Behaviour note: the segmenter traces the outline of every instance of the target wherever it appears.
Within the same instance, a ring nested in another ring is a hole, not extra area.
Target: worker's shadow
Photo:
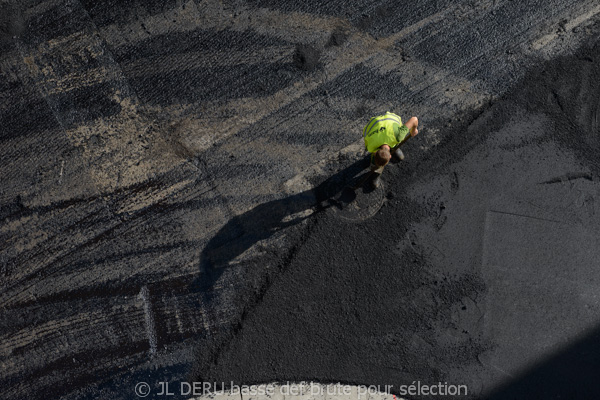
[[[342,208],[353,201],[355,195],[352,186],[363,181],[368,172],[361,173],[369,164],[368,156],[355,162],[346,168],[328,178],[313,189],[259,205],[244,213],[234,217],[223,226],[207,244],[201,253],[200,264],[199,289],[204,293],[209,293],[229,264],[258,242],[267,239],[280,230],[297,224],[316,213],[321,212],[331,207]],[[204,301],[210,301],[210,297],[204,297]]]

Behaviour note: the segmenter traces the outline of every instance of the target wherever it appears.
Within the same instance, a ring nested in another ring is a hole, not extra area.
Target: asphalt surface
[[[599,223],[597,203],[599,165],[595,153],[598,129],[595,115],[597,104],[598,45],[592,50],[543,65],[507,96],[486,110],[464,129],[464,135],[437,146],[431,156],[389,168],[386,172],[387,201],[375,217],[358,223],[341,220],[336,212],[323,211],[314,218],[310,233],[216,360],[198,374],[208,382],[252,382],[304,380],[402,386],[413,381],[467,383],[473,398],[596,398],[600,392],[596,377],[600,355],[598,344],[599,301],[596,295],[600,278],[597,268]]]
[[[137,382],[149,382],[155,392],[160,381],[202,380],[247,383],[295,380],[390,385],[444,381],[469,385],[471,398],[595,398],[598,394],[598,237],[599,31],[600,10],[595,1],[512,1],[320,2],[154,1],[52,1],[0,2],[0,143],[1,398],[130,399]],[[359,135],[369,117],[387,111],[420,118],[421,134],[405,145],[406,161],[385,168],[385,187],[371,193],[359,188],[354,198],[346,193],[366,166]]]

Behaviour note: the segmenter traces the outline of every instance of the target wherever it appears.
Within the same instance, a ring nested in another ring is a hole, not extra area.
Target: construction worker
[[[385,166],[391,160],[392,156],[399,160],[404,160],[404,155],[399,147],[410,138],[418,135],[418,121],[417,117],[413,116],[404,124],[399,116],[390,112],[386,112],[386,114],[378,116],[372,118],[363,130],[363,134],[366,150],[371,153],[371,170],[374,178],[370,181],[374,189],[380,185],[381,180],[380,178]]]

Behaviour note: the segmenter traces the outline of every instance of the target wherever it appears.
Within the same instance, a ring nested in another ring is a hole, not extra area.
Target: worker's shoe
[[[374,190],[378,188],[382,185],[381,174],[377,173],[375,173],[374,172],[373,177],[370,181],[370,185],[369,185],[371,190]]]
[[[400,161],[404,160],[405,157],[403,153],[400,149],[401,148],[397,148],[396,150],[392,152],[392,156],[396,161]]]

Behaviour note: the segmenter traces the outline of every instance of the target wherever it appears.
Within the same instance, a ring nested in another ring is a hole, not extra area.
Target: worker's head
[[[391,158],[390,147],[387,145],[381,145],[375,154],[374,159],[375,164],[379,167],[381,167],[385,166],[389,162]]]

